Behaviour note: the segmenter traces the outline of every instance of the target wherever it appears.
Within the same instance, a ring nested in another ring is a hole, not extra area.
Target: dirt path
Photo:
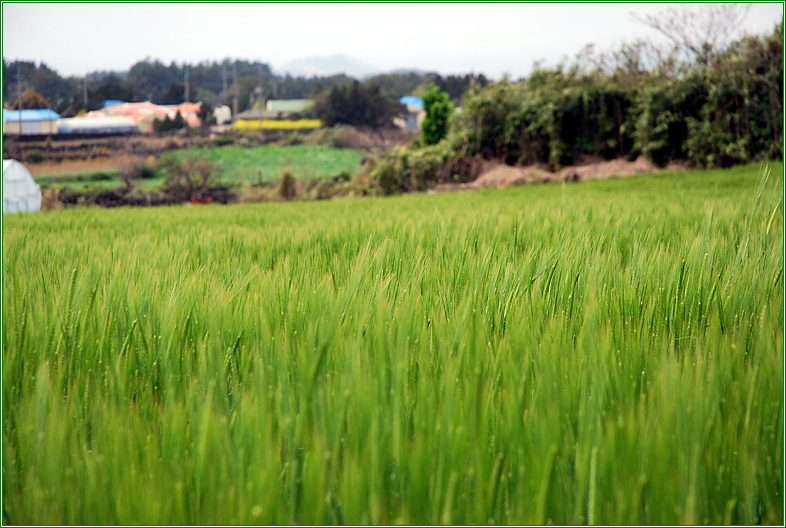
[[[45,162],[36,164],[30,163],[27,166],[33,176],[64,173],[83,172],[117,169],[121,168],[127,165],[144,161],[145,158],[138,156],[120,156],[116,157],[104,157],[85,160],[65,160],[61,162]]]
[[[491,164],[478,178],[471,182],[460,184],[443,184],[434,188],[432,192],[440,192],[454,190],[464,190],[488,188],[502,188],[514,185],[568,181],[573,182],[577,181],[603,179],[635,175],[656,172],[662,170],[677,170],[684,167],[676,164],[670,165],[664,169],[659,169],[648,160],[644,158],[639,158],[633,162],[625,159],[608,160],[589,160],[581,164],[563,168],[556,172],[552,172],[544,165],[536,165],[525,167],[517,167],[501,164]]]

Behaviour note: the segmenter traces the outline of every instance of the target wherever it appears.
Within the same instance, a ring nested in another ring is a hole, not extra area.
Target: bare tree
[[[609,76],[616,73],[633,78],[644,72],[660,69],[665,73],[674,73],[669,69],[673,66],[674,60],[673,54],[657,46],[651,40],[639,39],[632,42],[623,43],[618,49],[610,50],[597,54],[588,55],[588,60],[600,71]]]
[[[674,43],[679,50],[693,55],[702,64],[708,64],[713,53],[724,49],[737,32],[748,13],[751,4],[715,3],[711,4],[689,5],[682,4],[671,7],[657,15],[648,15],[644,17],[631,13],[634,19],[658,31]]]

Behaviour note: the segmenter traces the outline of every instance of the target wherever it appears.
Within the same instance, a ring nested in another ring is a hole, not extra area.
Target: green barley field
[[[4,523],[21,524],[676,524],[783,524],[783,166],[779,163],[715,171],[660,174],[624,179],[445,194],[321,202],[99,210],[69,210],[3,218],[2,467]]]
[[[336,176],[343,172],[352,173],[360,166],[361,161],[367,154],[359,150],[334,148],[322,145],[297,145],[289,146],[265,145],[252,148],[237,146],[227,146],[209,149],[189,149],[173,152],[176,158],[203,156],[213,162],[222,175],[222,180],[234,182],[273,182],[278,180],[280,170],[289,165],[298,178],[311,179]]]

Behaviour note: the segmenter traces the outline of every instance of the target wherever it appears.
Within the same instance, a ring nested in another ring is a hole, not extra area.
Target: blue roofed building
[[[400,98],[400,103],[408,107],[414,107],[423,108],[424,104],[423,100],[419,97],[413,96],[404,96]]]
[[[398,118],[394,118],[394,124],[400,128],[407,130],[419,130],[425,115],[424,104],[421,98],[414,96],[404,96],[400,98],[399,102],[406,107],[407,113],[402,117]]]
[[[3,134],[6,135],[25,135],[48,135],[57,133],[57,120],[61,117],[57,113],[49,109],[9,110],[3,109]]]

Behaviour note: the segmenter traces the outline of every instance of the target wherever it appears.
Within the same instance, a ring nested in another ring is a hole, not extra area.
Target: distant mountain
[[[411,68],[397,68],[384,73],[391,74],[403,75],[407,74],[422,75],[420,76],[427,75],[438,75],[438,73],[433,71],[423,70],[425,69]]]
[[[342,54],[336,54],[328,57],[314,57],[306,58],[290,62],[277,69],[277,71],[283,74],[288,74],[294,77],[325,77],[342,73],[355,78],[360,79],[380,73],[380,70],[358,59]]]

